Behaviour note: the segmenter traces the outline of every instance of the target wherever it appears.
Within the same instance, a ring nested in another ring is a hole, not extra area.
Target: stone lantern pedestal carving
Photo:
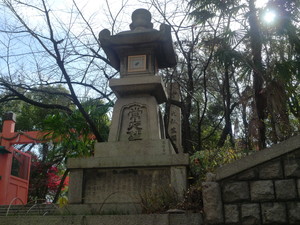
[[[170,27],[161,24],[160,30],[154,30],[151,21],[151,14],[146,9],[137,9],[132,15],[131,30],[123,32],[112,36],[108,30],[101,31],[99,37],[101,45],[113,67],[120,71],[120,78],[110,80],[110,86],[118,98],[114,107],[108,142],[95,144],[95,156],[88,158],[69,159],[68,164],[70,171],[69,204],[80,205],[90,210],[113,211],[128,213],[141,213],[141,201],[140,196],[151,190],[162,190],[167,187],[173,188],[180,198],[186,188],[186,170],[189,160],[187,154],[176,154],[170,140],[166,139],[165,130],[161,114],[158,105],[167,101],[167,96],[162,78],[156,75],[159,68],[174,67],[176,64],[176,59],[172,44]]]

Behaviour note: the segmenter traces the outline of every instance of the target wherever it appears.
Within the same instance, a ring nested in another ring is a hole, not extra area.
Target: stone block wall
[[[241,161],[249,164],[247,169],[242,168],[242,172],[239,167],[244,163],[236,163],[224,168],[218,169],[221,176],[217,174],[216,180],[203,183],[203,195],[206,224],[237,224],[248,225],[271,224],[300,224],[300,140],[293,141],[299,144],[299,148],[276,150],[277,154],[271,153],[272,149],[263,151],[269,151],[270,154],[262,154],[259,152],[253,156],[245,158]],[[265,162],[261,159],[255,160],[259,157],[267,156]],[[231,173],[225,172],[231,169]],[[250,163],[248,160],[254,160]],[[222,175],[222,172],[227,175]]]

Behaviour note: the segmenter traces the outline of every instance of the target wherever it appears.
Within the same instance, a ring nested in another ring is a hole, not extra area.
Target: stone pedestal
[[[179,199],[186,188],[186,166],[188,163],[188,156],[184,154],[175,154],[169,140],[165,139],[157,139],[155,140],[142,140],[129,142],[125,141],[101,143],[95,144],[95,156],[90,158],[81,158],[69,160],[68,167],[71,171],[70,176],[69,199],[69,204],[89,204],[92,210],[99,209],[103,213],[107,213],[111,211],[122,213],[141,213],[141,196],[147,192],[153,190],[160,190],[171,187],[178,193]]]
[[[162,85],[162,81],[158,76],[154,79],[150,79],[150,83],[141,83],[142,89],[138,83],[133,85],[127,80],[125,83],[113,81],[112,89],[120,96],[116,103],[114,108],[111,127],[109,137],[109,141],[105,143],[96,143],[94,157],[86,158],[70,159],[67,164],[70,171],[69,204],[80,204],[76,207],[83,207],[91,212],[106,213],[112,212],[125,213],[140,213],[142,208],[141,205],[141,195],[153,190],[163,190],[170,187],[178,193],[179,200],[183,195],[183,193],[186,189],[186,167],[189,162],[189,158],[187,154],[176,154],[169,139],[165,139],[164,128],[158,105],[158,100],[166,98],[166,94]],[[130,86],[138,92],[140,90],[139,95],[126,95],[122,96],[124,90],[123,86]],[[121,91],[116,90],[117,86]],[[133,79],[133,83],[137,81]]]
[[[110,82],[110,86],[119,98],[114,107],[112,122],[110,129],[109,141],[105,143],[96,143],[94,157],[87,158],[69,159],[68,164],[70,172],[69,203],[78,210],[78,207],[87,212],[102,213],[140,213],[142,208],[141,205],[141,196],[150,191],[155,190],[164,190],[171,187],[178,195],[179,199],[183,196],[183,193],[186,189],[186,167],[189,162],[189,158],[187,154],[176,154],[169,139],[165,139],[164,126],[158,104],[163,102],[168,98],[161,78],[157,76],[137,76],[119,79],[115,79]]]
[[[141,196],[150,191],[156,191],[169,189],[175,191],[180,199],[186,187],[186,168],[189,162],[188,154],[176,154],[170,140],[166,139],[165,129],[159,108],[159,104],[166,102],[167,96],[164,84],[161,77],[155,75],[158,68],[170,67],[176,65],[176,59],[172,44],[170,30],[165,24],[160,31],[152,29],[150,21],[152,16],[147,10],[139,9],[134,12],[132,16],[134,20],[131,26],[134,30],[111,36],[108,30],[100,31],[100,41],[104,50],[114,67],[120,71],[121,79],[114,79],[110,80],[110,86],[118,98],[114,107],[108,142],[104,143],[96,143],[94,156],[89,158],[69,159],[68,164],[70,172],[69,203],[91,213],[141,213]]]

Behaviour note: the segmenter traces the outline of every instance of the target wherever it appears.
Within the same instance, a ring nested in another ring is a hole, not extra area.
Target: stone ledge
[[[80,169],[101,168],[119,168],[142,167],[148,167],[171,166],[187,166],[189,163],[189,158],[188,154],[175,154],[173,155],[133,155],[117,157],[101,157],[79,158],[73,158],[68,160],[67,165],[68,169]]]
[[[218,168],[216,171],[216,179],[217,181],[222,180],[236,174],[260,164],[278,157],[282,155],[286,154],[295,150],[300,149],[300,136],[298,135],[278,144],[274,145],[270,148],[262,150],[263,151],[256,152],[252,154],[234,162],[223,166]]]
[[[145,94],[149,94],[149,93],[153,96],[155,96],[159,104],[166,102],[167,98],[167,93],[163,84],[162,78],[158,76],[149,75],[147,76],[135,76],[127,77],[120,79],[112,79],[108,82],[110,87],[117,96],[118,98],[123,97],[134,94],[134,95]]]
[[[51,224],[60,225],[83,225],[81,224],[90,225],[188,225],[199,225],[203,224],[202,215],[198,213],[188,213],[186,214],[153,214],[131,215],[72,215],[50,216],[32,216],[0,217],[0,224],[11,225],[25,225],[29,224],[34,225],[47,225]]]
[[[163,155],[175,154],[175,152],[171,144],[170,140],[166,139],[158,139],[154,140],[145,140],[129,141],[107,142],[99,142],[95,143],[95,153],[94,157],[113,157],[128,156],[129,154],[129,149],[131,155],[137,155],[142,154],[151,156],[152,155],[162,154]]]
[[[73,204],[69,204],[64,207],[59,209],[60,213],[63,215],[103,215],[101,216],[107,215],[111,215],[116,214],[116,216],[141,214],[141,206],[139,202],[136,202],[132,203],[123,203],[119,204],[113,203],[106,204],[102,203],[93,203]]]

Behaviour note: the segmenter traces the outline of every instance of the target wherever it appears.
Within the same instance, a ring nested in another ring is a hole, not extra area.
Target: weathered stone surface
[[[290,156],[297,159],[300,159],[300,147],[298,147],[298,149],[288,154],[287,156],[290,157]]]
[[[162,23],[159,30],[154,30],[151,21],[151,13],[145,9],[136,9],[132,15],[131,30],[112,35],[108,29],[102,30],[99,35],[101,46],[112,66],[120,72],[120,78],[109,80],[109,86],[118,98],[114,106],[108,141],[108,143],[97,143],[95,147],[95,155],[87,158],[70,159],[67,165],[73,175],[79,168],[84,173],[76,184],[80,189],[71,192],[71,197],[78,193],[78,200],[70,202],[78,204],[82,203],[86,205],[102,205],[101,208],[106,210],[115,209],[119,210],[128,209],[128,213],[136,213],[130,209],[141,203],[141,195],[149,191],[159,191],[170,186],[181,196],[186,188],[186,167],[189,163],[189,154],[176,154],[170,140],[166,139],[164,123],[159,105],[167,101],[168,97],[163,79],[156,75],[159,69],[176,66],[177,61],[172,42],[171,27]],[[174,126],[180,124],[180,110],[171,110],[171,122],[172,140],[178,139],[178,149],[180,144],[180,126]]]
[[[95,149],[94,147],[95,152],[94,156],[95,158],[100,157],[126,157],[129,153],[133,155],[146,155],[150,157],[153,155],[163,155],[176,154],[171,144],[170,140],[166,139],[157,139],[155,140],[144,140],[132,141],[104,142],[99,142],[95,143]]]
[[[27,224],[34,225],[51,225],[49,224],[56,225],[80,225],[82,224],[82,220],[84,216],[46,216],[48,217],[42,216],[18,216],[14,217],[8,216],[10,217],[0,217],[0,224],[3,225],[29,225]]]
[[[132,224],[136,225],[140,224],[145,225],[150,225],[157,224],[168,225],[169,223],[169,219],[167,214],[163,215],[158,215],[152,214],[154,215],[125,215],[127,216],[119,215],[107,215],[99,217],[91,216],[87,216],[85,219],[85,223],[82,224],[86,224],[93,225],[91,224],[100,225],[123,225]]]
[[[150,188],[154,188],[158,189],[168,187],[171,182],[170,173],[171,173],[170,168],[161,168],[135,168],[113,169],[90,169],[85,171],[84,200],[83,202],[86,204],[97,203],[139,203],[139,196]]]
[[[249,192],[248,183],[243,181],[239,182],[235,182],[225,183],[223,187],[223,198],[224,202],[233,202],[238,201],[250,199],[248,198],[250,197]]]
[[[224,220],[224,224],[254,225],[271,224],[295,224],[300,225],[300,151],[299,147],[300,141],[299,137],[291,139],[291,143],[287,142],[283,145],[274,147],[276,154],[272,151],[268,151],[268,155],[260,153],[256,154],[256,158],[248,157],[236,163],[220,168],[216,171],[216,181],[220,183],[222,190]],[[248,184],[243,190],[249,189],[250,199],[245,199],[239,200],[239,196],[242,185],[241,182]],[[260,164],[254,165],[251,160],[255,161]],[[261,159],[259,156],[263,156]]]
[[[149,93],[151,93],[157,100],[160,105],[163,102],[167,100],[167,94],[161,77],[159,76],[139,76],[137,77],[125,77],[121,79],[116,78],[109,81],[109,84],[111,88],[118,97],[123,97],[134,94],[137,95],[143,95]]]
[[[215,182],[204,182],[202,183],[203,193],[203,200],[204,212],[205,220],[207,224],[214,224],[223,223],[223,212],[222,207],[221,192],[219,184]]]
[[[287,179],[289,180],[276,180],[275,182],[275,186],[276,198],[282,200],[287,200],[292,199],[297,197],[297,194],[295,180],[291,179]]]
[[[202,215],[198,213],[193,213],[189,214],[178,214],[170,215],[166,214],[136,215],[81,215],[55,216],[16,216],[0,217],[0,224],[3,225],[51,225],[114,225],[199,225],[203,224],[202,219]]]
[[[290,224],[295,224],[299,225],[300,223],[300,202],[292,202],[288,203],[288,216],[289,214],[288,219]]]
[[[253,204],[242,204],[241,207],[241,221],[243,225],[257,225],[261,224],[260,213],[260,208],[259,204],[255,203]]]
[[[169,225],[201,225],[203,222],[202,218],[202,214],[198,213],[193,213],[191,214],[175,214],[169,215]]]
[[[127,156],[113,157],[100,157],[78,158],[73,158],[68,161],[68,168],[73,169],[82,169],[87,168],[85,169],[104,168],[118,168],[139,167],[149,167],[174,166],[179,166],[188,165],[189,158],[187,154],[151,155],[144,155],[140,154],[138,155],[134,155],[128,154]]]
[[[284,203],[263,203],[261,207],[262,207],[262,214],[263,224],[270,224],[285,223],[287,222],[286,217],[286,208]]]
[[[114,106],[108,141],[110,142],[125,141],[133,141],[151,139],[159,139],[163,138],[162,135],[160,124],[158,105],[157,101],[155,97],[149,94],[145,94],[140,96],[130,96],[126,97],[118,98]],[[136,120],[134,127],[132,126],[134,120]]]
[[[171,181],[171,185],[178,194],[179,198],[183,200],[184,191],[187,189],[187,183],[186,179],[187,175],[186,167],[184,166],[176,166],[172,167],[171,168],[171,175],[170,173]]]
[[[111,35],[109,30],[107,29],[102,30],[99,35],[99,39],[102,47],[106,54],[112,66],[119,71],[121,75],[130,75],[129,70],[126,74],[126,62],[123,57],[129,54],[136,55],[145,53],[145,49],[149,48],[155,53],[156,63],[158,68],[174,67],[177,63],[175,54],[172,43],[171,27],[165,24],[160,24],[160,31],[153,29],[153,25],[151,22],[151,15],[149,11],[144,9],[138,9],[133,12],[132,17],[133,21],[130,25],[131,31],[127,31],[121,32],[115,35]],[[147,12],[147,23],[146,21],[140,13],[142,11]],[[142,72],[146,69],[138,70],[138,71]],[[149,65],[145,68],[149,69]],[[134,15],[139,15],[135,17],[133,17]],[[149,64],[153,66],[153,63]],[[143,50],[141,53],[141,49]],[[133,25],[136,24],[137,26]]]
[[[271,200],[275,198],[274,193],[273,182],[270,180],[263,180],[259,181],[254,181],[250,183],[250,185],[251,199],[254,201],[262,201]]]
[[[236,205],[231,204],[229,205],[225,204],[224,206],[225,220],[225,224],[227,224],[238,223],[239,221],[239,213],[238,206]]]
[[[218,181],[235,175],[239,173],[248,169],[250,169],[258,165],[274,159],[279,157],[290,152],[294,152],[295,150],[299,149],[300,143],[300,136],[298,135],[280,143],[272,146],[271,148],[256,152],[250,155],[239,160],[237,160],[232,163],[225,165],[221,167],[216,170],[216,180]]]
[[[139,203],[132,203],[131,201],[130,205],[128,202],[127,204],[123,203],[109,203],[105,204],[101,203],[85,204],[69,204],[63,208],[60,209],[61,213],[61,214],[72,215],[109,215],[113,214],[118,215],[122,215],[141,214],[142,212],[141,204]]]
[[[171,104],[170,105],[168,121],[168,134],[175,144],[179,153],[183,153],[182,143],[181,122],[181,108],[175,105]],[[180,102],[181,101],[180,90],[180,85],[175,82],[171,82],[173,83],[168,83],[167,90],[170,99]]]
[[[69,203],[73,204],[77,204],[82,203],[83,191],[83,184],[82,186],[83,180],[83,169],[75,169],[70,171],[70,183],[69,187],[68,196]]]
[[[205,181],[208,182],[215,182],[216,180],[216,175],[214,173],[208,172],[207,174],[206,172],[206,177]]]
[[[300,179],[298,179],[297,182],[298,194],[299,199],[300,197]]]
[[[237,179],[240,180],[251,180],[256,178],[257,176],[257,174],[255,170],[254,169],[250,169],[248,170],[243,172],[237,175]]]
[[[259,167],[259,178],[262,179],[263,179],[282,178],[283,176],[282,168],[280,160],[276,160],[264,164]]]
[[[294,158],[291,155],[284,160],[284,164],[285,176],[288,177],[300,177],[300,159]]]

